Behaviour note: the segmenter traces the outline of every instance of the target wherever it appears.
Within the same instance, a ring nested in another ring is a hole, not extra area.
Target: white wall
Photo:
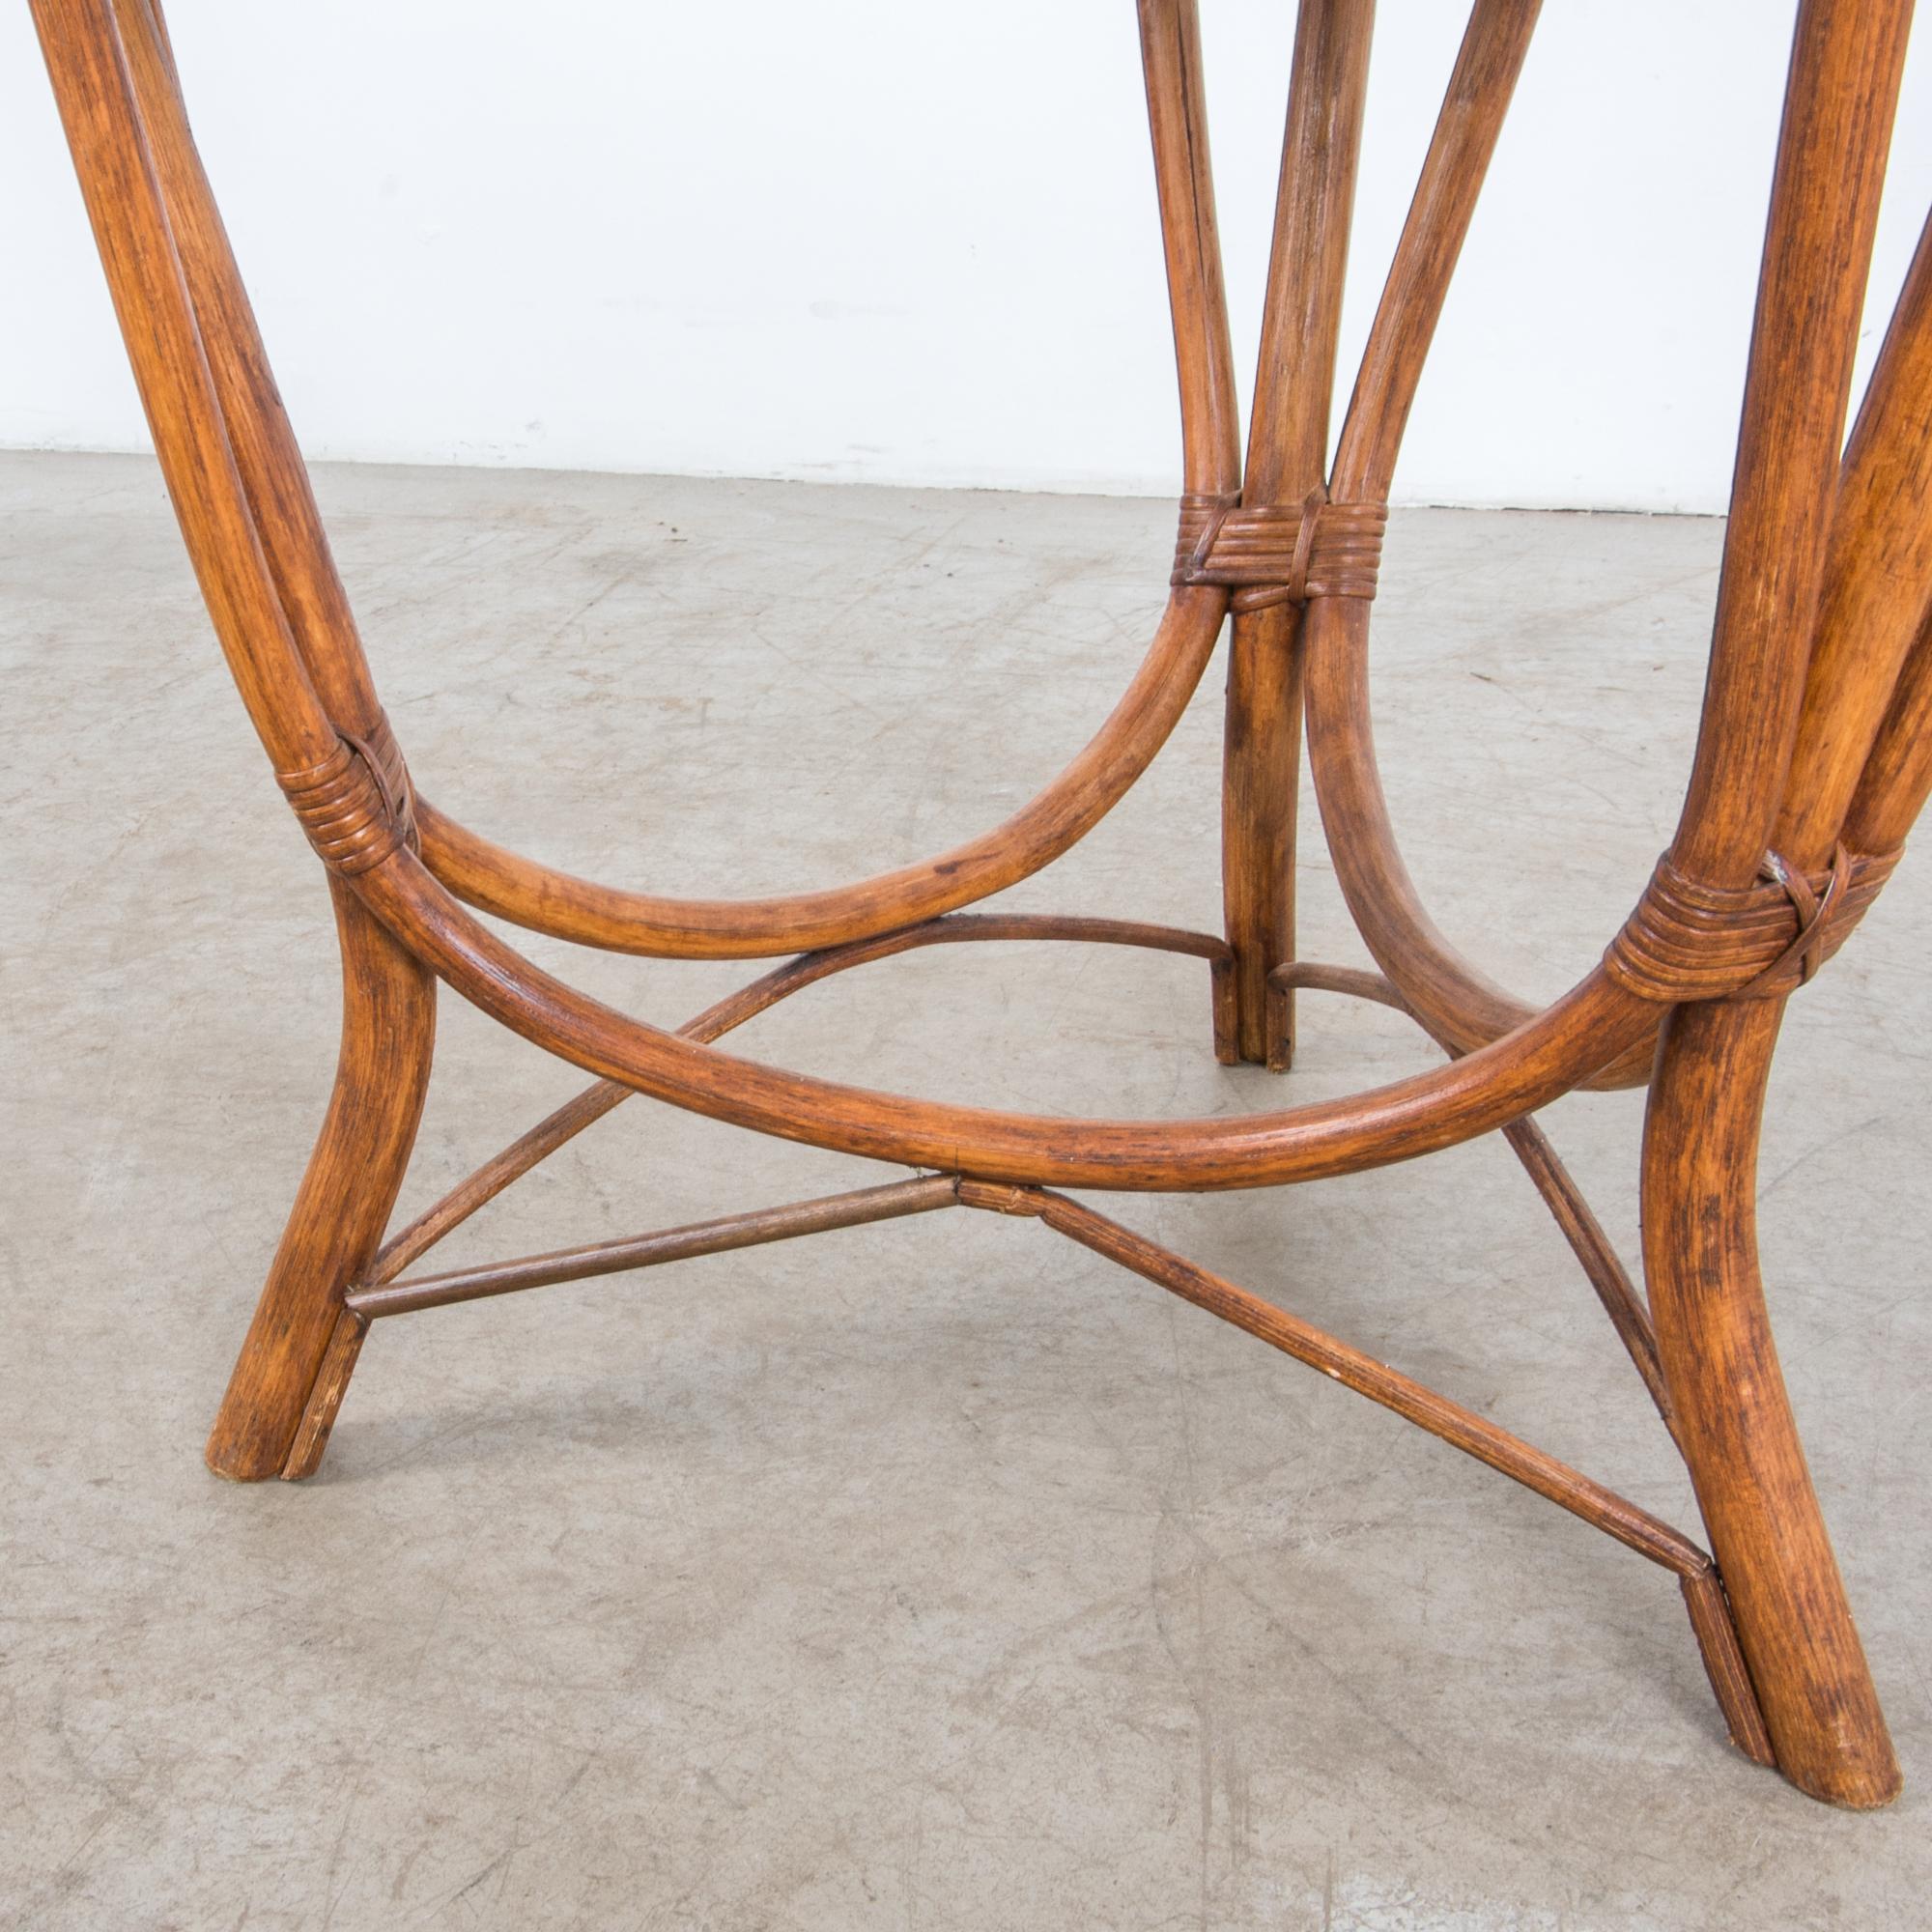
[[[315,456],[1160,493],[1176,488],[1178,437],[1132,9],[1124,0],[979,0],[964,8],[882,0],[332,0],[327,8],[174,0],[170,18],[200,136],[299,431]],[[1550,0],[1440,334],[1397,483],[1400,500],[1710,510],[1722,507],[1792,4],[1779,0]],[[0,8],[0,444],[130,449],[146,440],[23,6]],[[1292,27],[1291,0],[1203,0],[1221,205],[1239,356],[1252,356]],[[1382,0],[1348,328],[1360,342],[1464,12],[1449,0]],[[1932,191],[1932,56],[1920,46],[1907,80],[1870,320],[1881,326]]]

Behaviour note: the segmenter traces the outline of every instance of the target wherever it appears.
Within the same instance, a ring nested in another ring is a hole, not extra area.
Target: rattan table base
[[[329,873],[344,969],[343,1049],[331,1104],[208,1446],[213,1468],[244,1481],[314,1471],[372,1325],[411,1311],[887,1218],[964,1208],[1035,1221],[1320,1370],[1551,1500],[1674,1575],[1735,1744],[1816,1797],[1857,1807],[1891,1799],[1900,1777],[1799,1442],[1768,1322],[1754,1242],[1755,1147],[1784,1001],[1841,944],[1886,880],[1932,783],[1932,247],[1923,240],[1847,443],[1850,377],[1911,8],[1907,0],[1803,0],[1776,158],[1701,731],[1679,830],[1627,923],[1571,992],[1539,1010],[1484,978],[1432,923],[1393,840],[1374,754],[1367,654],[1391,476],[1421,370],[1536,17],[1535,0],[1476,0],[1331,459],[1330,400],[1369,55],[1372,0],[1302,0],[1251,426],[1243,453],[1213,208],[1194,0],[1140,0],[1140,24],[1180,391],[1185,465],[1169,601],[1142,666],[1095,737],[1020,812],[955,851],[839,889],[767,899],[684,900],[576,879],[486,840],[418,795],[384,714],[188,126],[156,0],[32,0],[45,54],[161,465],[224,652],[280,786]],[[1488,1421],[1262,1298],[1170,1253],[1065,1190],[1213,1190],[1300,1182],[1425,1154],[1493,1130],[1504,1133],[1567,1236],[1692,1477],[1710,1548]],[[1300,994],[1366,997],[1409,1014],[1445,1051],[1435,1070],[1344,1099],[1235,1119],[1094,1121],[988,1111],[841,1086],[726,1054],[716,1043],[749,1017],[834,974],[929,944],[1047,940],[1181,952],[1207,963],[1218,1056],[1289,1068]],[[540,1160],[635,1094],[766,1133],[914,1168],[916,1179],[484,1267],[416,1273],[434,1244]],[[1135,784],[1187,703],[1224,630],[1230,632],[1223,822],[1225,931],[965,910],[1064,855]],[[438,982],[594,1077],[595,1083],[385,1240],[430,1073]],[[621,1015],[529,962],[470,909],[584,946],[679,958],[790,958],[674,1031]],[[1645,1084],[1643,1278],[1634,1285],[1531,1115],[1569,1090]],[[1294,949],[1295,791],[1304,734],[1334,869],[1378,972],[1303,962]]]

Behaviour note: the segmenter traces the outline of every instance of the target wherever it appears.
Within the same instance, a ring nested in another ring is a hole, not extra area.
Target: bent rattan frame
[[[1416,384],[1537,15],[1536,0],[1475,0],[1331,461],[1329,405],[1362,121],[1374,0],[1301,0],[1250,434],[1243,454],[1212,197],[1194,0],[1139,0],[1140,26],[1182,411],[1183,483],[1168,603],[1143,663],[1095,736],[1012,818],[954,851],[838,889],[768,899],[684,900],[576,879],[500,847],[420,798],[383,711],[188,126],[157,0],[32,0],[47,63],[161,466],[224,653],[280,785],[328,872],[344,966],[343,1049],[330,1106],[208,1447],[210,1465],[238,1480],[313,1473],[372,1322],[439,1305],[959,1205],[1032,1219],[1316,1367],[1564,1507],[1674,1574],[1732,1739],[1814,1796],[1851,1806],[1888,1802],[1900,1777],[1800,1446],[1767,1321],[1754,1243],[1754,1159],[1765,1086],[1785,1000],[1842,942],[1886,881],[1932,783],[1932,235],[1922,240],[1848,442],[1851,368],[1911,10],[1908,0],[1802,0],[1777,152],[1700,736],[1677,836],[1600,965],[1541,1010],[1489,981],[1432,923],[1393,839],[1372,744],[1367,654],[1391,477]],[[1411,1157],[1502,1130],[1571,1243],[1690,1472],[1712,1550],[1446,1398],[1136,1235],[1059,1190],[1229,1189],[1306,1180]],[[969,1108],[842,1086],[725,1054],[715,1042],[770,1005],[847,969],[930,944],[1044,940],[1151,947],[1208,961],[1218,1057],[1289,1067],[1300,991],[1364,996],[1411,1015],[1448,1054],[1435,1070],[1344,1099],[1237,1119],[1088,1121]],[[769,1134],[931,1171],[910,1180],[440,1276],[408,1272],[452,1228],[633,1093]],[[1225,937],[1120,922],[963,911],[1064,855],[1135,784],[1185,708],[1225,628],[1231,630],[1223,816]],[[430,1073],[437,980],[598,1080],[384,1243]],[[469,908],[585,946],[674,958],[794,957],[673,1032],[620,1014],[533,965]],[[1634,1284],[1530,1114],[1569,1090],[1645,1083],[1644,1292]],[[1298,961],[1293,928],[1295,794],[1304,723],[1324,834],[1377,974]]]

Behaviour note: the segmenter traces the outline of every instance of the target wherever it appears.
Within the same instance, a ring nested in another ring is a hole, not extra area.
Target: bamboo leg
[[[1339,322],[1361,133],[1374,0],[1303,0],[1298,18],[1243,494],[1248,504],[1296,503],[1324,479]],[[1222,828],[1225,930],[1235,955],[1236,1040],[1232,1054],[1217,1037],[1218,1056],[1285,1070],[1293,1061],[1293,991],[1269,985],[1268,974],[1294,953],[1294,861],[1301,740],[1301,609],[1278,605],[1236,614],[1232,627],[1226,704]]]
[[[1302,681],[1299,611],[1280,605],[1237,615],[1233,619],[1226,696],[1222,813],[1223,887],[1226,935],[1235,956],[1233,1051],[1222,1046],[1217,1027],[1217,1055],[1228,1064],[1258,1063],[1277,1072],[1289,1068],[1294,1047],[1293,992],[1269,999],[1267,976],[1274,967],[1294,957],[1294,866],[1300,760]]]
[[[1895,1798],[1901,1779],[1792,1416],[1765,1305],[1756,1249],[1754,1175],[1765,1086],[1782,1013],[1776,999],[1692,1005],[1677,1009],[1665,1024],[1645,1126],[1642,1237],[1653,1317],[1677,1427],[1779,1770],[1812,1797],[1861,1809]]]
[[[374,1256],[401,1182],[420,1117],[434,1043],[435,983],[432,975],[391,937],[341,880],[330,877],[343,966],[342,1049],[328,1110],[205,1451],[210,1468],[234,1480],[265,1480],[282,1473],[335,1331],[345,1291]]]

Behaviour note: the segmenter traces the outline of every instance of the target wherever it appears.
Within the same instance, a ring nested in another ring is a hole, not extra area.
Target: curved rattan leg
[[[1665,1026],[1646,1122],[1643,1190],[1644,1255],[1658,1344],[1684,1450],[1780,1771],[1808,1795],[1854,1808],[1885,1804],[1902,1781],[1792,1416],[1765,1305],[1756,1251],[1754,1173],[1765,1088],[1783,1003],[1768,998],[1678,1008]]]
[[[344,883],[331,878],[343,967],[342,1047],[329,1107],[207,1445],[206,1461],[216,1473],[239,1481],[262,1480],[281,1475],[336,1328],[344,1292],[377,1251],[415,1137],[429,1074],[435,1028],[435,978],[392,938]]]

